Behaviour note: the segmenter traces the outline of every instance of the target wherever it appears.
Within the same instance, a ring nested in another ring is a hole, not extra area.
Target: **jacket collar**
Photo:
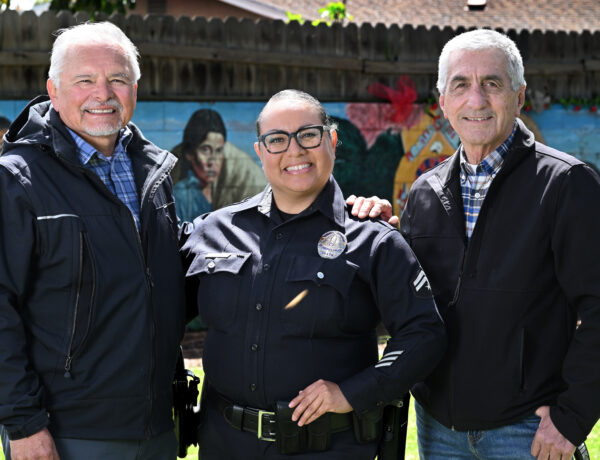
[[[464,207],[462,205],[460,178],[460,146],[453,155],[433,170],[433,174],[427,176],[426,180],[437,196],[459,234],[464,236],[466,243]],[[532,132],[527,129],[522,121],[517,118],[517,128],[510,148],[506,153],[503,164],[490,187],[490,191],[496,188],[513,169],[533,152],[535,141]]]
[[[48,96],[37,96],[30,102],[12,124],[10,130],[7,134],[7,143],[3,146],[4,154],[8,154],[14,148],[24,145],[36,146],[46,154],[54,155],[73,167],[85,171],[78,158],[76,144],[57,112],[53,108]],[[159,179],[169,174],[177,161],[175,156],[153,144],[144,137],[141,132],[133,123],[128,123],[128,127],[134,135],[126,148],[131,159],[136,185],[142,204],[146,196],[151,195],[155,185]]]
[[[535,139],[533,134],[525,125],[521,119],[517,118],[516,121],[517,126],[512,143],[505,155],[504,162],[497,176],[504,176],[510,172],[514,167],[524,160],[528,152],[530,152],[535,143]],[[459,147],[455,153],[444,163],[447,166],[438,168],[437,175],[442,183],[446,187],[452,188],[453,181],[458,182],[458,178],[460,173],[460,155],[461,147]]]

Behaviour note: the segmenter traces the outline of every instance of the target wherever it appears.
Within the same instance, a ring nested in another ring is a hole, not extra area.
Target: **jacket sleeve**
[[[600,224],[600,178],[586,165],[578,165],[571,168],[564,179],[559,195],[551,243],[554,254],[555,270],[557,278],[571,308],[575,309],[581,322],[572,339],[563,363],[562,376],[568,388],[558,397],[556,405],[551,407],[551,419],[559,431],[576,446],[582,443],[600,417]]]
[[[434,368],[441,358],[446,346],[446,339],[444,325],[435,305],[427,279],[416,258],[399,232],[395,230],[391,230],[378,238],[373,247],[371,257],[371,288],[381,315],[384,326],[391,335],[379,362],[340,384],[340,388],[356,412],[360,414],[378,406],[382,406],[402,397],[414,384],[424,379]]]
[[[43,388],[39,378],[33,369],[28,359],[28,348],[26,328],[24,322],[27,298],[30,282],[35,270],[32,262],[35,256],[36,221],[24,189],[15,177],[0,165],[0,343],[0,424],[5,426],[11,440],[15,440],[32,435],[48,425],[48,417],[43,405]]]

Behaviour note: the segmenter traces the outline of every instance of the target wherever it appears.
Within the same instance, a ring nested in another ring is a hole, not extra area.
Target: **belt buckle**
[[[262,410],[258,410],[258,424],[257,435],[258,439],[265,441],[274,442],[276,441],[274,432],[268,431],[268,436],[274,436],[272,437],[263,436],[263,415],[268,415],[275,416],[275,412],[264,411]],[[274,424],[276,420],[270,419],[269,422],[270,424]]]

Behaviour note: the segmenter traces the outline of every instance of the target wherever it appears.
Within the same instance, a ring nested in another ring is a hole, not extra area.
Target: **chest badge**
[[[329,231],[322,235],[318,243],[318,253],[321,258],[332,259],[336,258],[343,253],[347,245],[347,240],[345,235],[338,231]]]

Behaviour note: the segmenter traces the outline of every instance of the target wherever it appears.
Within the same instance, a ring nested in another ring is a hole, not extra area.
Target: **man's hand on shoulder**
[[[351,195],[347,198],[346,203],[353,206],[351,214],[360,218],[364,218],[368,217],[373,218],[380,218],[387,221],[391,225],[397,227],[399,223],[398,217],[392,214],[393,210],[389,201],[375,196],[368,198],[362,197],[356,197],[355,195]]]
[[[563,460],[571,460],[576,447],[559,432],[553,423],[550,416],[550,410],[549,406],[542,406],[536,410],[536,415],[541,417],[540,423],[532,444],[531,450],[531,454],[538,459]]]
[[[52,437],[48,430],[46,428],[28,437],[17,440],[10,441],[11,456],[12,460],[60,460],[59,456]]]

